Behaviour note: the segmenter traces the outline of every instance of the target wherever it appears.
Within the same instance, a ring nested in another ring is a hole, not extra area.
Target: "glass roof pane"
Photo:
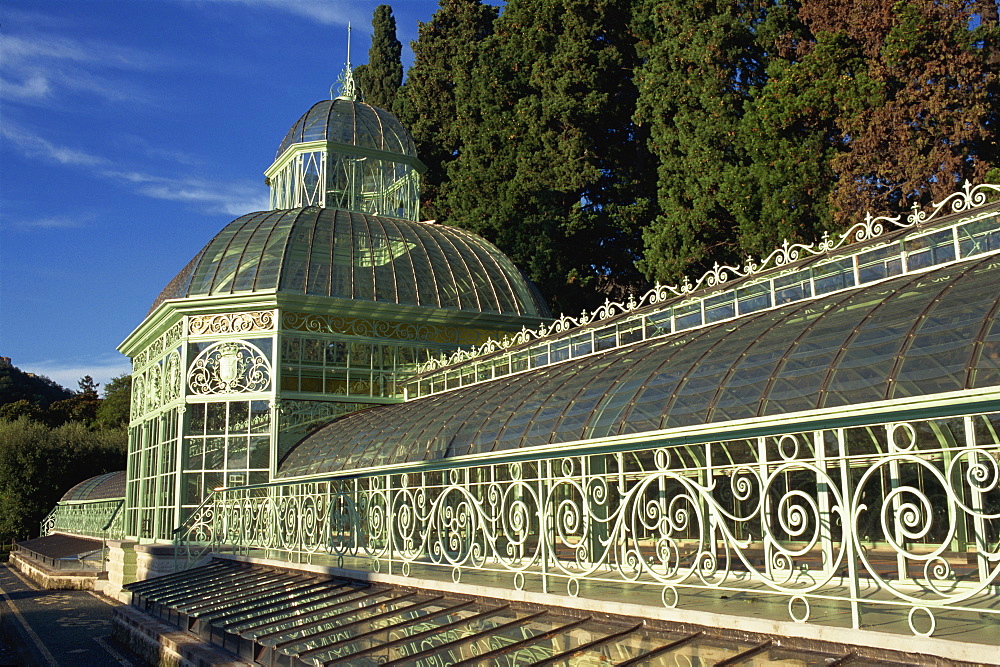
[[[298,211],[282,211],[273,213],[274,226],[270,231],[265,247],[255,270],[255,275],[245,277],[253,280],[253,289],[260,291],[277,289],[284,249],[287,241],[291,225],[298,215]]]
[[[332,241],[331,228],[326,225],[319,224],[319,217],[313,231],[309,251],[308,273],[306,290],[306,294],[327,295],[330,291]]]
[[[775,311],[768,316],[772,325],[767,331],[760,335],[737,361],[730,376],[725,380],[716,397],[708,417],[708,421],[723,421],[756,417],[770,377],[788,349],[790,343],[788,330],[794,327],[802,328],[804,313],[818,314],[835,305],[834,301],[826,300],[818,310],[813,302],[807,302]]]
[[[415,234],[421,241],[424,251],[430,262],[430,267],[434,277],[434,283],[438,291],[438,301],[442,307],[461,308],[458,289],[453,272],[453,267],[445,250],[439,240],[432,235],[426,225],[411,227]]]
[[[815,320],[800,335],[773,377],[772,384],[766,395],[762,415],[778,414],[818,408],[820,390],[831,365],[850,336],[857,322],[889,296],[902,281],[907,282],[912,279],[908,277],[882,283],[865,290],[827,297],[839,301],[837,306],[826,311],[823,317]]]
[[[645,349],[639,348],[626,348],[612,351],[608,353],[626,368],[626,372],[615,378],[597,406],[586,427],[585,438],[604,437],[618,433],[622,413],[629,408],[637,392],[647,385],[651,375],[680,348],[680,338],[656,340]],[[665,376],[656,381],[670,382],[669,378]]]
[[[459,305],[463,308],[474,308],[482,310],[490,310],[486,308],[480,308],[480,300],[474,282],[474,278],[466,257],[455,243],[455,239],[450,235],[441,238],[439,242],[442,251],[448,258],[451,271],[456,286]],[[484,276],[483,280],[489,280]]]
[[[884,399],[888,377],[917,317],[939,293],[939,288],[930,284],[937,278],[937,272],[918,277],[913,285],[899,285],[894,298],[879,305],[856,327],[854,335],[830,372],[821,406],[832,406],[862,403]]]
[[[302,442],[303,455],[288,458],[281,466],[282,475],[348,470],[357,465],[378,465],[510,449],[724,420],[817,409],[825,386],[830,406],[887,398],[896,371],[897,392],[937,393],[964,383],[976,336],[987,335],[979,381],[987,383],[997,375],[997,325],[983,321],[996,305],[993,282],[1000,259],[988,257],[973,264],[945,266],[923,274],[899,276],[883,282],[684,333],[668,335],[391,406],[382,406],[340,419]],[[455,376],[472,374],[473,364],[452,369]]]
[[[187,294],[183,294],[178,296],[199,295],[209,294],[213,283],[217,265],[230,241],[242,224],[231,223],[217,234],[203,250],[193,273]]]
[[[280,291],[414,305],[457,308],[479,312],[498,312],[500,305],[496,290],[507,289],[506,303],[518,302],[505,312],[546,317],[549,312],[532,287],[482,239],[442,225],[388,219],[335,209],[307,208],[251,214],[229,224],[162,291],[153,306],[170,299],[248,290],[269,291],[278,286]],[[454,276],[460,276],[461,296]],[[469,261],[476,269],[470,273]]]
[[[313,216],[304,217],[291,230],[282,263],[280,285],[280,290],[298,293],[304,293],[307,268],[309,257],[309,244],[317,219]]]
[[[417,285],[418,281],[414,272],[414,262],[411,254],[414,244],[406,240],[395,221],[385,218],[379,219],[388,247],[398,249],[392,252],[392,263],[390,267],[394,275],[393,279],[399,303],[418,303]]]
[[[354,257],[353,270],[352,298],[356,299],[371,300],[375,299],[374,280],[374,250],[366,219],[360,215],[350,214],[350,219],[352,228]]]
[[[993,257],[977,263],[963,275],[954,277],[958,267],[948,271],[953,281],[943,286],[942,299],[934,304],[918,324],[909,347],[902,358],[896,378],[892,385],[893,397],[898,397],[957,390],[965,388],[973,341],[983,332],[989,312],[996,304],[980,298],[983,281],[1000,269],[1000,259]]]
[[[251,231],[251,237],[242,256],[233,281],[232,291],[236,292],[254,289],[254,282],[264,249],[275,226],[279,220],[279,216],[270,213],[263,222]]]
[[[661,409],[662,418],[652,428],[663,428],[707,422],[710,407],[733,365],[741,359],[747,348],[774,324],[774,313],[763,313],[725,324],[723,330],[714,333],[715,345],[706,351],[690,368],[675,392],[676,396],[672,402],[665,401]],[[629,417],[629,422],[638,421]],[[684,362],[677,361],[682,367]]]

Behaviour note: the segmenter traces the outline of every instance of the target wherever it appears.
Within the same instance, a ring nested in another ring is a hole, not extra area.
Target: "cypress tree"
[[[414,63],[407,73],[407,81],[397,99],[396,111],[400,119],[413,135],[419,157],[428,168],[422,179],[422,194],[421,209],[427,217],[450,220],[450,212],[439,192],[446,179],[448,166],[460,154],[462,143],[461,124],[457,116],[457,98],[468,92],[476,55],[482,41],[492,33],[493,22],[499,14],[496,7],[482,4],[481,0],[441,0],[439,8],[428,23],[420,23],[418,39],[412,43]]]
[[[636,22],[643,64],[637,73],[639,96],[637,119],[649,128],[651,152],[658,158],[657,189],[658,215],[644,231],[645,256],[639,265],[649,278],[672,284],[685,275],[698,275],[715,261],[739,261],[738,218],[732,210],[733,199],[745,185],[743,171],[749,158],[738,137],[745,104],[754,96],[764,82],[765,52],[755,35],[762,16],[760,2],[723,0],[644,0],[636,6]]]
[[[837,123],[839,106],[844,99],[858,95],[865,81],[845,74],[858,72],[864,56],[842,36],[835,35],[816,41],[798,15],[798,6],[791,4],[771,6],[757,32],[757,40],[769,55],[766,65],[767,81],[745,105],[736,136],[745,159],[728,191],[728,208],[735,217],[737,224],[735,241],[740,253],[757,257],[765,256],[784,240],[811,242],[833,226],[828,200],[837,180],[831,162],[844,147]]]
[[[628,25],[629,7],[612,0],[511,0],[495,24],[495,33],[483,41],[467,95],[458,96],[456,113],[462,128],[460,153],[447,167],[448,181],[441,190],[454,217],[450,222],[466,226],[499,245],[539,286],[557,312],[576,312],[634,288],[641,279],[634,267],[638,246],[638,226],[643,210],[643,141],[635,141],[637,130],[632,121],[636,95],[631,73],[637,58]]]
[[[396,22],[390,6],[383,4],[376,8],[372,20],[373,34],[367,64],[354,69],[355,78],[360,86],[366,103],[392,111],[396,96],[402,84],[403,72],[401,61],[401,44],[396,36]]]

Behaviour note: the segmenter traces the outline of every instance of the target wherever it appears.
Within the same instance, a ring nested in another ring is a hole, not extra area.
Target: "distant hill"
[[[0,357],[0,405],[25,400],[41,408],[47,408],[54,402],[71,398],[74,393],[46,377],[24,372],[12,365],[9,357]]]

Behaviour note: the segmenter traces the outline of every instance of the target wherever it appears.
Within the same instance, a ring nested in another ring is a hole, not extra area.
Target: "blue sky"
[[[367,60],[373,10],[380,2],[361,0],[4,0],[0,5],[0,352],[23,370],[43,374],[72,389],[85,373],[102,383],[131,368],[115,347],[140,323],[158,292],[220,228],[239,215],[268,207],[263,175],[287,129],[315,102],[326,98],[344,63],[348,20],[353,23],[352,60],[355,66]],[[413,59],[408,43],[417,37],[417,21],[427,21],[436,9],[436,0],[400,0],[392,4],[404,50],[404,67]]]

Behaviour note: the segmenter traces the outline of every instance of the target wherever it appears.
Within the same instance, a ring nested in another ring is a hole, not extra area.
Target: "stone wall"
[[[92,570],[54,570],[43,564],[30,559],[17,552],[11,552],[9,560],[10,565],[32,580],[42,588],[48,590],[95,590],[98,579],[98,573]]]

